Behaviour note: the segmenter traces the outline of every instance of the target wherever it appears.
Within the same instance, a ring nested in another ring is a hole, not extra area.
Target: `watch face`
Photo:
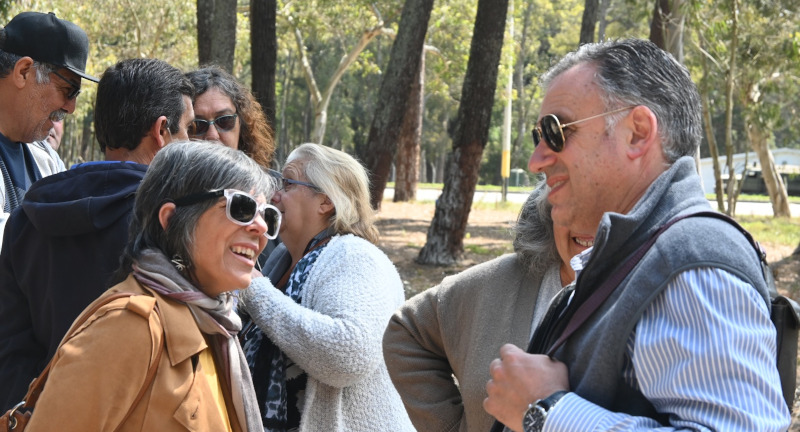
[[[532,405],[526,412],[523,418],[523,426],[524,432],[538,432],[542,430],[544,425],[545,417],[546,414],[543,408],[537,405]]]

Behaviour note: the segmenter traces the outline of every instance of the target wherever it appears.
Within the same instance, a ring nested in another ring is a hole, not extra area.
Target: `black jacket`
[[[12,212],[6,226],[0,257],[0,411],[5,411],[23,398],[29,384],[41,371],[53,355],[59,343],[73,321],[85,307],[109,287],[109,279],[118,266],[121,253],[127,242],[129,223],[136,191],[148,166],[132,163],[100,162],[84,164],[67,171],[47,177],[33,184],[24,197],[21,207]]]

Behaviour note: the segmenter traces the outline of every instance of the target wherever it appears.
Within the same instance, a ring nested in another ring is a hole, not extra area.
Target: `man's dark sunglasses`
[[[81,88],[80,84],[73,81],[63,76],[56,71],[52,71],[53,75],[54,74],[62,80],[69,84],[71,89],[66,96],[68,100],[72,100],[78,97],[81,92]]]
[[[222,197],[226,197],[226,214],[229,220],[238,225],[245,226],[250,225],[255,220],[256,216],[261,215],[267,226],[267,230],[265,235],[268,239],[272,239],[276,238],[280,229],[281,219],[281,213],[277,208],[269,204],[258,204],[254,197],[244,192],[233,189],[221,189],[207,192],[203,192],[182,197],[171,201],[177,206],[184,206],[198,203],[210,199]]]
[[[214,125],[218,131],[229,131],[235,127],[238,114],[231,114],[218,117],[211,121],[200,119],[194,119],[189,128],[188,134],[192,136],[198,137],[206,135],[211,125]]]
[[[540,121],[540,126],[536,126],[532,132],[534,145],[537,146],[543,138],[550,149],[557,153],[563,150],[565,143],[565,139],[563,131],[566,127],[597,118],[624,111],[630,109],[635,108],[635,106],[628,106],[596,115],[569,123],[561,124],[558,118],[555,114],[549,114],[543,117]]]

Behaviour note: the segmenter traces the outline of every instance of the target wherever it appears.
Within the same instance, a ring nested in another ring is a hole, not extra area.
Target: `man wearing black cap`
[[[65,115],[74,112],[77,97],[81,90],[81,77],[97,83],[98,79],[85,72],[88,53],[88,39],[84,31],[71,22],[59,19],[53,13],[23,12],[12,19],[4,28],[0,28],[0,98],[3,102],[0,106],[0,173],[2,177],[0,184],[0,241],[9,213],[19,205],[30,184],[43,177],[26,143],[45,139],[54,121],[63,120]]]

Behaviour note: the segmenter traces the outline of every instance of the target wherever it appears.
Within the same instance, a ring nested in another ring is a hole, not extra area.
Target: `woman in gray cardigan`
[[[514,243],[515,252],[473,267],[459,274],[445,278],[442,283],[408,300],[393,316],[384,335],[384,354],[391,378],[399,392],[414,425],[420,431],[452,431],[487,432],[495,421],[481,406],[487,396],[485,387],[489,377],[489,365],[504,344],[511,343],[525,349],[532,334],[545,315],[552,298],[574,279],[574,273],[569,265],[569,259],[584,249],[576,240],[586,244],[591,239],[575,239],[566,228],[553,226],[549,205],[546,200],[548,189],[543,181],[529,196],[519,215]]]
[[[272,203],[284,214],[280,234],[283,243],[271,254],[265,266],[268,277],[255,279],[241,297],[243,307],[255,326],[243,331],[244,347],[252,373],[266,431],[277,430],[369,432],[378,431],[414,431],[399,395],[392,385],[383,359],[381,344],[383,332],[392,313],[404,300],[403,284],[392,262],[375,245],[377,234],[369,201],[366,171],[355,159],[343,152],[314,144],[303,144],[291,153],[283,170],[282,189],[273,196]]]

